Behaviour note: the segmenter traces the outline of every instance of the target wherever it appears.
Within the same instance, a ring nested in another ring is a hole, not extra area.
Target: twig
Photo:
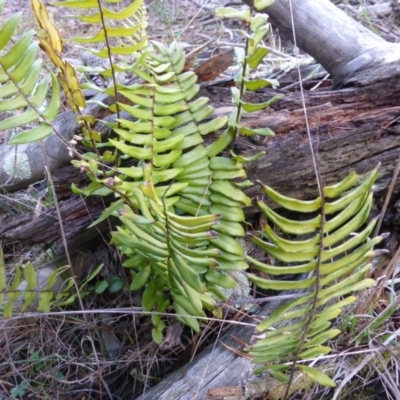
[[[377,225],[375,229],[373,237],[377,236],[380,230],[382,223],[384,217],[386,212],[389,201],[394,190],[395,185],[400,169],[400,156],[399,156],[393,176],[387,193],[385,199],[381,214],[378,221]]]

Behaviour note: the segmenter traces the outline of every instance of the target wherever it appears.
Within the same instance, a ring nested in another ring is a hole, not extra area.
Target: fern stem
[[[106,27],[101,0],[97,0],[98,4],[100,17],[104,32],[107,51],[112,76],[114,93],[117,119],[120,119],[120,109],[118,103],[118,95],[117,84],[114,66],[112,58],[111,49],[108,34]],[[115,165],[118,167],[119,163],[119,149],[115,149],[116,153]],[[118,121],[118,127],[120,127],[120,123]]]
[[[240,123],[241,117],[242,104],[239,101],[238,108],[236,118],[236,123],[234,129],[235,134],[230,146],[232,151],[234,149],[234,145],[236,140],[238,131],[238,127]],[[247,66],[247,61],[246,56],[244,59],[242,71],[242,78],[240,84],[240,92],[239,99],[243,99],[244,92],[245,88],[244,77],[246,72]],[[245,50],[245,54],[247,57],[249,45],[249,38],[246,39]],[[250,13],[251,17],[253,15],[254,7],[254,2],[252,2],[250,6]],[[247,27],[247,32],[250,37],[251,31],[251,24],[250,21]]]
[[[52,127],[53,131],[62,143],[73,153],[80,159],[84,159],[79,153],[63,136],[58,130],[54,128],[52,121],[48,120],[40,111],[38,107],[33,104],[32,103],[27,95],[21,90],[19,86],[8,72],[8,70],[0,63],[4,73],[6,74],[8,79],[12,82],[17,89],[19,94],[22,96],[30,108],[34,109],[37,114],[41,119],[43,121]]]
[[[315,174],[318,188],[319,195],[321,198],[321,223],[319,231],[320,235],[319,250],[317,257],[317,263],[315,271],[314,271],[316,279],[315,284],[315,290],[308,319],[304,327],[300,342],[294,357],[290,372],[289,380],[286,387],[285,393],[283,397],[284,400],[288,399],[290,393],[290,389],[293,382],[297,361],[301,352],[316,311],[320,290],[320,282],[321,278],[320,271],[323,248],[325,216],[325,200],[323,192],[323,184],[321,175],[319,171],[316,155],[314,151],[305,101],[303,84],[301,77],[300,65],[297,61],[297,68],[300,81],[299,81],[302,105],[306,127]],[[289,3],[292,30],[293,34],[293,42],[297,50],[297,46],[293,14],[292,1],[290,0]]]

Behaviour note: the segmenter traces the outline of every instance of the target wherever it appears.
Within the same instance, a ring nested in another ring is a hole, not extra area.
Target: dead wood
[[[400,80],[392,80],[375,86],[329,90],[305,91],[305,102],[309,126],[323,181],[327,185],[337,182],[353,170],[363,174],[381,162],[381,173],[375,189],[377,193],[382,192],[388,185],[397,159],[400,155],[400,93],[397,89],[400,85]],[[255,102],[266,101],[276,94],[283,93],[284,98],[265,111],[244,115],[243,123],[252,128],[269,126],[277,136],[265,138],[240,138],[236,144],[236,152],[250,156],[262,150],[266,154],[258,160],[246,165],[248,176],[253,182],[259,180],[290,196],[301,198],[314,198],[317,194],[316,180],[311,156],[300,92],[285,92],[269,89],[261,93],[249,94],[247,100]],[[58,196],[65,199],[61,204],[63,216],[69,239],[81,231],[100,213],[102,205],[94,199],[82,200],[74,197],[68,200],[70,181],[79,184],[85,180],[85,176],[71,166],[56,170],[54,180]],[[18,240],[24,243],[44,243],[59,240],[60,231],[56,219],[55,209],[36,218],[32,215],[19,217],[23,219],[4,223],[0,231],[0,238]],[[232,108],[230,104],[230,88],[209,86],[202,89],[202,94],[211,98],[216,110],[215,115],[227,115]],[[69,134],[74,133],[74,118],[71,113],[68,123],[64,122]],[[259,189],[257,185],[247,191],[252,198],[259,196]],[[250,217],[256,210],[250,209],[246,212]],[[19,181],[14,184],[18,187],[24,183]],[[397,192],[400,188],[398,180],[396,187]],[[31,183],[31,178],[23,184]],[[36,163],[43,162],[41,157]],[[68,157],[63,162],[69,163]],[[60,116],[64,121],[65,115]]]
[[[213,344],[208,347],[197,356],[192,363],[186,365],[173,373],[161,382],[137,398],[139,400],[170,400],[168,399],[181,400],[204,399],[209,398],[207,392],[210,388],[231,387],[241,391],[240,396],[244,395],[247,391],[246,387],[252,386],[251,382],[254,377],[252,373],[254,366],[249,359],[239,355],[243,347],[243,343],[248,343],[254,331],[254,326],[237,325],[230,329],[215,345]],[[259,315],[267,315],[271,307],[270,305],[263,308]],[[248,318],[245,321],[250,324],[256,324],[255,320]]]
[[[282,300],[265,304],[254,318],[246,318],[244,322],[249,325],[233,325],[216,343],[209,346],[195,357],[193,361],[180,368],[159,383],[136,398],[136,400],[191,400],[195,399],[204,400],[222,400],[227,399],[247,400],[263,398],[268,395],[270,399],[281,399],[286,386],[266,374],[257,375],[253,373],[260,365],[252,363],[251,359],[243,353],[243,343],[249,343],[254,331],[254,326],[260,319],[269,315],[278,307],[283,304]],[[322,371],[328,364],[319,367]]]
[[[379,190],[386,186],[399,152],[400,139],[399,134],[400,97],[399,93],[400,79],[393,79],[368,87],[355,87],[338,90],[305,91],[305,104],[314,147],[317,151],[323,180],[327,184],[337,181],[353,169],[361,173],[373,168],[378,162],[382,162],[382,171],[378,186]],[[249,94],[247,100],[261,102],[268,100],[275,94],[284,93],[284,98],[265,111],[254,114],[246,114],[243,119],[244,124],[252,128],[269,127],[275,132],[276,136],[267,138],[241,138],[236,142],[237,150],[248,155],[262,150],[267,153],[261,159],[246,166],[249,178],[254,181],[258,179],[287,194],[303,198],[315,195],[315,176],[313,171],[300,92],[288,93],[270,89],[261,93]],[[230,102],[230,89],[210,86],[203,88],[201,94],[209,96],[215,108],[215,115],[227,115],[232,109]],[[36,174],[28,179],[15,181],[6,185],[7,191],[22,187],[44,178],[43,157],[29,159],[31,164],[35,166]],[[64,133],[67,140],[78,128],[73,115],[62,114],[57,122],[65,127]],[[50,152],[64,148],[63,144],[51,137],[46,145]],[[70,157],[66,156],[61,158],[53,157],[55,169],[70,162]],[[1,146],[3,154],[12,146]],[[249,194],[255,194],[256,189],[252,189]],[[98,115],[99,110],[95,110],[94,115]]]
[[[268,14],[273,25],[278,28],[281,37],[293,42],[295,37],[296,43],[300,48],[313,57],[330,73],[337,87],[343,87],[353,85],[369,85],[396,77],[400,71],[400,44],[387,42],[356,21],[328,0],[305,0],[297,2],[292,2],[290,7],[288,0],[276,0],[273,4],[261,11]],[[251,4],[253,0],[242,0],[247,4]]]
[[[3,221],[0,228],[0,240],[8,243],[17,241],[22,246],[31,246],[37,244],[52,244],[55,252],[60,254],[65,252],[57,210],[54,206],[48,208],[39,206],[37,211],[23,214]],[[99,235],[100,227],[96,229],[87,230],[87,227],[96,219],[97,219],[104,208],[104,204],[101,198],[91,197],[84,199],[79,196],[74,195],[64,200],[59,201],[59,209],[66,240],[70,251],[74,250],[78,245],[81,247],[95,237]]]
[[[383,84],[365,88],[349,88],[335,91],[329,90],[305,91],[305,101],[307,117],[314,147],[317,153],[320,170],[324,182],[327,186],[341,179],[353,170],[363,174],[381,162],[381,172],[376,191],[384,189],[391,177],[395,163],[400,154],[400,127],[398,119],[400,111],[399,102],[400,98],[397,88],[400,81],[394,80]],[[254,114],[247,114],[243,120],[244,125],[254,128],[269,126],[277,136],[257,140],[242,138],[237,142],[238,152],[250,155],[262,150],[266,153],[261,159],[246,165],[248,176],[253,182],[259,180],[288,195],[300,198],[313,198],[317,193],[315,174],[311,158],[309,141],[307,135],[301,96],[300,92],[284,93],[284,98],[276,103],[268,110]],[[230,92],[226,88],[208,88],[207,90],[217,105],[222,105]],[[267,90],[261,94],[249,95],[248,100],[262,103],[280,91]],[[247,192],[252,196],[256,196],[259,188],[255,187]]]

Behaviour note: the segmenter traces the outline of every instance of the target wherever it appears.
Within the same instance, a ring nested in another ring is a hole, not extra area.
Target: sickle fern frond
[[[221,134],[222,139],[206,148],[203,137],[225,127],[228,118],[209,119],[214,111],[205,97],[194,99],[199,90],[194,72],[182,72],[185,64],[185,56],[182,48],[175,44],[165,47],[159,43],[153,43],[153,49],[145,50],[131,68],[145,82],[127,86],[117,85],[118,92],[130,101],[133,105],[117,103],[131,118],[118,118],[116,123],[111,124],[117,137],[109,140],[109,145],[119,151],[122,160],[129,161],[129,165],[108,170],[104,173],[96,169],[94,154],[89,161],[74,161],[75,165],[87,170],[92,183],[85,189],[73,188],[77,193],[85,194],[115,192],[118,200],[101,216],[101,220],[112,214],[118,215],[121,221],[118,231],[112,234],[113,241],[126,258],[124,266],[132,269],[132,291],[146,286],[142,304],[145,309],[164,312],[171,304],[181,320],[196,330],[200,329],[198,321],[191,317],[205,317],[203,307],[218,313],[214,298],[224,298],[218,287],[235,287],[235,281],[221,270],[235,270],[247,268],[242,247],[231,235],[244,236],[244,231],[240,223],[244,221],[242,206],[250,204],[250,199],[229,180],[233,178],[244,178],[245,174],[241,163],[231,159],[213,156],[223,151],[233,138],[230,127]],[[153,316],[153,337],[158,343],[162,338],[163,322],[159,317]],[[171,295],[172,305],[167,293]]]
[[[286,266],[268,265],[247,256],[248,262],[256,269],[272,278],[261,278],[253,274],[248,274],[248,278],[260,288],[275,290],[304,290],[303,296],[284,305],[259,324],[251,346],[247,349],[254,358],[254,362],[267,364],[258,371],[267,370],[274,376],[287,382],[289,378],[281,374],[289,370],[290,366],[275,363],[308,359],[331,352],[331,348],[324,343],[340,334],[340,330],[331,328],[332,320],[340,314],[343,308],[356,300],[354,296],[348,295],[373,285],[375,281],[364,278],[371,266],[370,261],[375,255],[374,248],[386,235],[368,239],[376,223],[374,218],[363,228],[368,219],[372,203],[372,187],[378,175],[378,168],[375,168],[359,186],[342,195],[361,178],[354,173],[336,185],[324,188],[324,199],[318,198],[312,201],[301,201],[283,196],[268,186],[262,185],[263,192],[280,206],[288,210],[306,213],[320,213],[316,216],[299,221],[284,218],[275,212],[263,202],[258,203],[268,222],[258,236],[253,236],[253,242],[280,262],[290,264]],[[332,386],[333,382],[326,376],[312,369],[297,366],[322,384]],[[283,280],[277,281],[272,277],[283,274],[297,276],[297,280]],[[296,235],[298,240],[281,237]]]
[[[53,74],[46,74],[45,78],[40,78],[42,73],[42,60],[37,58],[39,47],[38,41],[33,40],[34,31],[28,31],[15,42],[11,39],[21,18],[21,13],[17,13],[3,24],[0,30],[0,113],[6,112],[12,114],[0,122],[0,129],[16,129],[18,133],[8,140],[8,144],[20,144],[42,139],[51,134],[53,130],[51,124],[58,114],[60,103],[60,96],[58,82]],[[52,91],[50,100],[47,99],[47,92],[51,85]],[[0,13],[6,1],[2,0],[0,4]]]
[[[219,215],[212,215],[193,217],[187,217],[179,216],[169,210],[160,198],[151,182],[145,182],[140,186],[133,189],[138,203],[141,215],[134,212],[128,205],[119,210],[120,219],[123,225],[113,235],[113,240],[128,257],[123,265],[128,268],[134,268],[131,290],[138,290],[147,283],[143,298],[143,306],[146,311],[155,309],[163,313],[171,304],[165,292],[166,287],[170,288],[174,308],[178,315],[180,320],[190,326],[196,331],[200,329],[198,320],[189,316],[205,317],[203,307],[214,310],[215,302],[204,281],[200,276],[210,274],[210,270],[218,266],[216,259],[222,252],[208,248],[208,243],[216,238],[216,233],[210,229],[218,222]],[[152,319],[155,326],[153,330],[153,337],[156,342],[162,341],[162,331],[165,326],[159,315],[153,315]],[[143,169],[151,169],[148,163]]]
[[[106,93],[116,96],[116,74],[120,72],[131,70],[128,66],[115,62],[112,57],[122,55],[134,55],[147,47],[148,43],[146,31],[147,24],[146,17],[146,9],[142,0],[136,0],[126,7],[119,4],[123,0],[119,0],[108,2],[108,6],[120,7],[120,9],[115,11],[105,6],[99,0],[69,0],[53,3],[53,5],[63,7],[80,9],[81,15],[71,15],[71,16],[91,25],[95,32],[89,37],[77,37],[73,38],[78,44],[83,45],[96,57],[105,58],[109,59],[109,66],[83,67],[78,69],[82,72],[91,73],[97,73],[107,78],[112,78],[113,84]],[[100,91],[104,91],[93,83],[82,85],[82,88],[88,88]],[[96,48],[100,43],[104,47]],[[118,107],[115,111],[119,112]]]
[[[236,107],[229,120],[229,124],[234,130],[236,134],[242,134],[248,136],[256,135],[265,136],[270,136],[275,134],[268,128],[261,128],[255,129],[249,128],[241,124],[241,120],[243,111],[249,113],[264,110],[283,97],[283,95],[277,95],[265,102],[256,104],[247,102],[244,99],[246,91],[255,91],[270,86],[278,86],[278,82],[275,80],[260,78],[250,78],[250,71],[257,68],[263,60],[269,53],[269,49],[262,45],[262,41],[269,29],[267,22],[269,17],[264,14],[258,14],[252,15],[252,10],[246,6],[241,10],[228,7],[216,8],[216,16],[220,18],[239,19],[248,27],[248,32],[239,31],[246,39],[246,49],[239,48],[235,48],[236,61],[240,66],[239,70],[235,77],[235,82],[237,82],[237,87],[232,87],[232,102]]]

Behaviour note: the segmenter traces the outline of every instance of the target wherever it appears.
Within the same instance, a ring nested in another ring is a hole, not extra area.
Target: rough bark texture
[[[400,140],[398,134],[400,128],[398,122],[400,98],[398,90],[400,79],[393,79],[389,81],[363,88],[348,88],[334,91],[330,90],[305,91],[305,101],[308,121],[313,139],[313,145],[318,152],[322,175],[327,185],[346,175],[352,168],[363,173],[381,161],[383,173],[379,181],[385,185],[398,154]],[[243,124],[253,128],[269,126],[277,135],[264,140],[242,138],[237,143],[238,149],[249,154],[262,150],[267,154],[259,160],[246,166],[250,179],[259,179],[285,193],[301,197],[315,196],[315,177],[312,167],[301,96],[300,92],[284,93],[284,98],[265,111],[244,115]],[[201,94],[209,96],[216,109],[215,115],[227,115],[232,108],[229,102],[231,89],[218,87],[205,87]],[[266,101],[281,91],[277,90],[266,90],[262,93],[248,94],[248,100],[256,102]],[[63,114],[59,117],[64,123],[66,137],[76,130],[74,117]],[[27,185],[32,182],[33,177],[6,186],[8,190]],[[301,190],[293,185],[293,181],[302,182],[306,187]],[[63,159],[57,159],[58,163],[68,164],[70,157]],[[43,164],[41,173],[37,180],[44,178]],[[38,158],[35,164],[42,165],[42,159]],[[57,186],[63,179],[57,178]]]
[[[41,212],[22,215],[4,222],[1,226],[0,231],[0,237],[5,240],[16,240],[23,246],[31,246],[35,244],[48,244],[55,243],[55,251],[62,250],[63,246],[58,216],[56,210],[53,206],[50,210],[44,210]],[[80,197],[75,196],[59,202],[59,208],[63,225],[66,241],[70,244],[72,250],[74,242],[82,244],[82,241],[87,241],[93,238],[93,234],[98,235],[98,233],[91,231],[86,231],[86,229],[100,214],[103,209],[103,204],[100,198],[90,197],[84,200]]]
[[[348,88],[334,91],[330,90],[305,91],[305,101],[309,126],[317,155],[322,178],[325,185],[337,182],[353,170],[363,174],[381,162],[381,173],[375,189],[377,193],[386,188],[393,172],[396,161],[400,154],[400,93],[397,89],[400,85],[400,81],[394,80],[387,83],[365,88]],[[284,98],[265,111],[254,114],[247,114],[242,122],[252,128],[269,126],[277,136],[259,140],[242,138],[237,142],[237,153],[251,155],[263,150],[266,154],[257,161],[246,165],[248,176],[253,182],[259,180],[290,196],[301,198],[314,198],[317,194],[316,178],[311,156],[300,92],[284,93]],[[54,209],[51,217],[39,216],[40,224],[36,222],[32,215],[22,217],[24,222],[17,220],[3,225],[0,231],[0,239],[30,240],[30,243],[45,243],[57,239],[59,232]],[[71,199],[62,203],[62,210],[74,224],[65,224],[69,238],[85,230],[85,226],[93,220],[100,211],[101,205],[90,200],[90,205],[86,210],[82,200]],[[57,194],[62,197],[66,197],[70,194],[68,184],[72,181],[78,184],[85,176],[70,166],[56,172],[54,178]],[[231,108],[229,104],[230,92],[229,88],[213,87],[202,88],[202,94],[210,96],[216,108],[216,115],[227,114]],[[262,93],[250,94],[247,99],[256,102],[263,102],[278,93],[274,90],[267,90]],[[259,195],[259,186],[248,189],[248,194],[254,198]],[[250,216],[256,209],[248,209],[246,214]],[[45,228],[50,222],[54,226],[50,229]],[[73,126],[74,122],[70,121],[65,126]],[[395,190],[399,191],[399,179]]]
[[[382,166],[377,190],[386,187],[393,171],[395,163],[400,153],[399,123],[398,118],[400,112],[398,88],[399,82],[393,81],[367,88],[350,88],[339,90],[305,91],[305,100],[308,121],[323,180],[326,185],[331,184],[343,178],[352,170],[362,173],[371,169],[380,162]],[[317,193],[315,174],[312,162],[309,141],[307,136],[300,92],[286,93],[284,98],[273,105],[271,109],[255,114],[248,114],[243,121],[246,126],[253,127],[269,126],[277,135],[255,144],[250,144],[248,139],[238,140],[238,146],[241,151],[250,154],[263,150],[267,153],[257,161],[246,166],[249,178],[254,181],[259,180],[290,196],[302,198],[314,198]],[[229,95],[226,88],[209,88],[214,101],[223,101]],[[263,94],[249,96],[254,101],[264,101],[277,92],[268,90]],[[249,190],[250,195],[257,195],[258,187]]]

